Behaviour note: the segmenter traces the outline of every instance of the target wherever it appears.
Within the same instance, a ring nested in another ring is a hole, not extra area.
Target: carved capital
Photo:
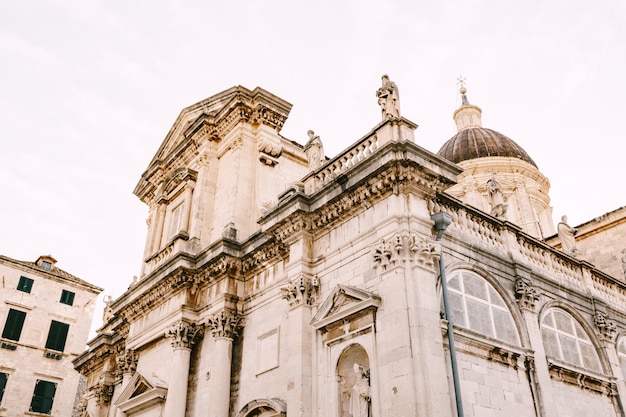
[[[417,262],[423,265],[431,267],[439,260],[441,248],[441,243],[430,237],[419,235],[415,233],[409,236],[409,249],[412,259],[417,259]]]
[[[137,367],[138,357],[139,356],[137,352],[133,350],[126,349],[116,356],[117,372],[119,376],[129,373],[131,374],[135,372]]]
[[[316,303],[319,293],[319,281],[317,277],[313,277],[307,274],[302,273],[290,281],[287,285],[281,288],[282,298],[288,301],[291,307],[302,305],[312,306]]]
[[[239,328],[243,326],[243,318],[235,312],[228,310],[223,310],[208,318],[207,325],[211,333],[214,338],[226,338],[231,339],[236,335]]]
[[[518,302],[520,309],[527,309],[533,311],[535,310],[536,303],[540,300],[540,290],[536,287],[532,285],[532,281],[528,279],[518,276],[515,281],[514,288],[515,296]]]
[[[105,405],[110,403],[113,393],[114,389],[114,385],[110,383],[107,383],[106,378],[100,378],[99,382],[92,388],[93,397],[95,398],[97,405]]]
[[[594,321],[598,334],[602,340],[607,341],[612,341],[616,333],[617,329],[616,323],[608,318],[606,313],[600,312],[596,312],[594,316]]]
[[[202,326],[180,320],[175,323],[167,330],[166,335],[170,340],[173,348],[176,349],[182,348],[187,349],[191,349],[193,345],[201,339],[204,333]]]

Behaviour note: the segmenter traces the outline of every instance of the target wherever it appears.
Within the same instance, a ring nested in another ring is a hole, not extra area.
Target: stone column
[[[182,227],[182,231],[188,234],[190,233],[190,216],[192,205],[192,196],[195,184],[193,181],[189,181],[186,186],[184,192],[184,209],[181,214],[182,214],[182,219],[181,223]]]
[[[159,251],[161,244],[162,237],[165,218],[165,214],[166,206],[164,203],[159,203],[158,205],[156,217],[156,224],[154,225],[154,229],[152,239],[152,245],[151,249],[150,254],[151,255]]]
[[[172,325],[166,333],[166,337],[170,338],[173,349],[173,354],[170,359],[171,365],[171,372],[168,384],[168,390],[163,417],[181,417],[185,416],[191,351],[192,347],[203,335],[202,327],[197,325],[181,320]]]
[[[525,361],[525,366],[529,374],[531,389],[535,397],[535,405],[538,416],[554,416],[558,415],[557,408],[554,398],[551,379],[545,353],[538,316],[536,309],[536,304],[540,299],[540,290],[534,286],[528,277],[517,276],[514,289],[517,300],[527,328],[530,341],[531,348],[534,352],[534,357],[527,357]]]
[[[224,309],[210,317],[207,322],[207,326],[215,340],[213,359],[213,365],[210,376],[209,385],[209,389],[212,406],[209,411],[208,417],[228,417],[230,404],[230,390],[233,338],[236,334],[238,329],[242,324],[242,319],[236,312]]]
[[[111,403],[114,405],[121,394],[127,386],[133,374],[135,373],[138,359],[138,354],[133,350],[125,350],[116,357],[118,375],[121,375],[121,382],[118,388],[114,392]],[[118,409],[114,412],[116,417],[125,417],[125,413]]]

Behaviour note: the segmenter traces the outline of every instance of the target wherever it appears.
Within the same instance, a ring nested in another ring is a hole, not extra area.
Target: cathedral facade
[[[624,211],[617,210],[577,230],[563,222],[556,230],[552,222],[548,180],[526,152],[510,138],[481,126],[481,109],[471,104],[462,88],[463,105],[453,114],[459,132],[435,154],[414,143],[416,124],[401,116],[398,88],[386,75],[376,93],[383,120],[344,152],[330,159],[324,156],[322,140],[311,130],[304,146],[279,135],[292,106],[261,88],[234,87],[182,110],[133,192],[150,208],[141,277],[119,298],[107,303],[104,325],[73,365],[88,379],[82,402],[83,417],[230,417],[281,416],[338,417],[406,416],[624,416],[623,401],[626,396],[622,359],[626,357],[626,290],[618,252],[626,243],[616,232],[624,226]],[[595,240],[609,232],[615,242],[590,262],[577,232]]]

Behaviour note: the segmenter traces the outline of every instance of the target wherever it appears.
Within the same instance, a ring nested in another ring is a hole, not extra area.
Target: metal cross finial
[[[465,85],[466,77],[463,77],[462,75],[459,75],[458,79],[457,77],[457,84],[459,84],[462,89]]]

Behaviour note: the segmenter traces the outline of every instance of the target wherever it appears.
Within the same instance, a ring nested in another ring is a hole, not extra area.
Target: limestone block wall
[[[610,397],[605,394],[583,389],[573,384],[567,384],[554,379],[552,382],[552,390],[554,394],[554,401],[560,416],[567,417],[585,417],[589,416],[600,417],[611,417],[620,415],[613,404]]]

